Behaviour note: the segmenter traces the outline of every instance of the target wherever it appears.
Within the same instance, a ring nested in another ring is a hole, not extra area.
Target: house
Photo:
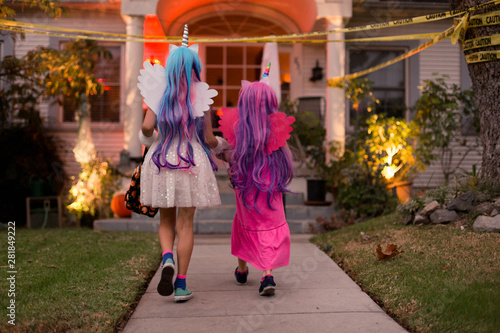
[[[372,24],[448,11],[447,0],[424,1],[342,0],[298,0],[280,1],[258,0],[236,1],[200,0],[184,1],[161,0],[61,0],[67,13],[55,21],[28,8],[18,12],[18,21],[75,29],[134,35],[154,35],[181,36],[184,23],[188,23],[191,37],[227,38],[293,34]],[[406,40],[366,43],[331,42],[327,43],[282,43],[278,45],[279,54],[281,97],[300,101],[304,107],[315,108],[323,119],[327,132],[327,139],[342,141],[353,131],[354,114],[346,101],[342,90],[326,86],[326,79],[358,71],[393,58],[419,45],[422,40]],[[136,83],[143,61],[148,60],[164,63],[169,46],[163,43],[103,42],[113,54],[113,62],[100,67],[98,73],[106,85],[106,94],[94,103],[92,110],[92,133],[97,152],[118,162],[122,149],[129,151],[131,157],[140,157],[142,148],[137,137],[143,117],[143,104]],[[405,60],[367,76],[375,82],[374,92],[386,112],[408,119],[412,116],[405,106],[412,106],[419,95],[418,86],[435,72],[449,75],[449,82],[469,89],[470,83],[466,64],[459,46],[445,40]],[[214,103],[215,108],[236,105],[241,79],[254,80],[259,78],[263,47],[262,43],[221,43],[200,44],[200,55],[203,65],[203,79],[220,92]],[[77,127],[72,110],[63,110],[60,106],[43,103],[41,112],[51,132],[65,148],[62,152],[68,174],[76,175],[79,169],[72,152],[76,139]],[[438,32],[442,32],[453,24],[452,18],[419,24],[403,25],[396,28],[333,34],[311,38],[337,40],[355,38]],[[15,54],[19,58],[38,45],[60,48],[67,38],[26,33],[26,39],[13,41],[6,35],[0,35],[0,56]],[[437,185],[442,181],[440,166],[436,164],[431,166],[415,180],[414,187],[425,187]],[[481,150],[469,155],[462,165],[468,171],[473,164],[480,165]],[[318,73],[323,73],[322,78],[313,75],[314,69]],[[303,190],[298,183],[296,190]]]

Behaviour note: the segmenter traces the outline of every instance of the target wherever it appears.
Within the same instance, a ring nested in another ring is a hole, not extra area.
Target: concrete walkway
[[[233,272],[237,265],[237,259],[230,254],[230,235],[195,235],[195,245],[187,277],[187,287],[193,292],[194,298],[186,303],[175,303],[173,296],[163,297],[156,293],[156,288],[159,278],[159,270],[155,275],[131,318],[124,329],[125,333],[149,332],[325,332],[406,332],[358,287],[329,257],[308,241],[310,235],[292,235],[291,257],[289,266],[274,270],[274,277],[277,284],[276,295],[271,297],[259,296],[258,290],[260,283],[261,272],[250,266],[248,285],[241,286],[236,284]]]

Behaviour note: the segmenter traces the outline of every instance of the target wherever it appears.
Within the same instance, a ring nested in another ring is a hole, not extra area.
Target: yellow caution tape
[[[465,59],[468,64],[475,63],[485,62],[499,60],[500,58],[500,50],[495,50],[493,51],[486,51],[474,53],[465,56]]]
[[[500,24],[500,11],[493,11],[495,12],[490,12],[473,16],[470,18],[469,25],[470,28]]]
[[[470,13],[468,11],[457,23],[455,29],[450,38],[451,38],[451,42],[452,44],[456,44],[456,42],[460,40],[464,40],[466,31],[468,27],[468,22],[470,17]]]
[[[481,37],[467,40],[462,44],[462,48],[464,51],[474,49],[490,46],[496,45],[500,45],[500,34],[497,34],[489,36]]]
[[[73,34],[63,34],[50,32],[40,31],[24,28],[4,26],[0,26],[0,30],[12,31],[19,33],[28,33],[42,35],[57,37],[72,39],[77,39],[92,40],[110,42],[152,42],[148,39],[130,38],[114,38],[93,36]],[[176,43],[180,41],[176,40],[162,39],[157,41],[153,40],[154,42],[165,43]]]
[[[407,58],[440,41],[451,36],[455,30],[456,26],[453,26],[448,29],[440,34],[429,41],[393,59],[378,65],[359,72],[354,73],[346,75],[342,77],[337,77],[331,78],[327,80],[327,85],[333,87],[342,87],[342,81],[348,80],[360,77],[371,73],[400,61]]]
[[[250,37],[242,38],[201,38],[191,37],[190,41],[201,43],[252,43],[295,39],[309,37],[326,35],[336,33],[352,32],[377,29],[441,20],[458,16],[466,13],[472,11],[487,9],[500,4],[500,0],[493,0],[487,3],[469,8],[470,9],[459,11],[450,11],[434,14],[379,23],[361,26],[330,30],[326,31],[275,36]],[[157,40],[180,40],[181,36],[169,36],[165,37],[153,36],[130,35],[113,33],[108,33],[93,31],[58,27],[6,20],[0,19],[0,25],[14,27],[18,27],[42,30],[74,33],[82,35],[100,35],[105,36],[127,38],[128,42],[132,38],[138,38],[135,41],[147,40],[153,42],[160,42]],[[473,17],[481,17],[486,14],[481,14]]]
[[[131,35],[115,33],[100,32],[96,31],[87,30],[75,29],[53,26],[42,25],[24,22],[15,21],[0,19],[0,25],[12,27],[23,28],[27,28],[53,31],[74,33],[88,35],[96,35],[118,37],[126,38],[130,37],[137,38],[165,39],[174,40],[180,40],[183,38],[180,36],[173,37],[155,36]]]
[[[50,36],[74,39],[81,39],[114,42],[138,42],[171,43],[175,43],[179,41],[177,40],[163,39],[155,40],[136,38],[113,38],[82,35],[75,35],[54,33],[52,32],[39,31],[31,29],[6,26],[0,26],[0,30],[11,31],[21,33],[29,33]],[[280,40],[274,42],[281,43],[304,43],[309,44],[335,42],[348,42],[352,43],[359,42],[397,41],[408,40],[416,40],[431,39],[440,34],[438,33],[429,33],[425,34],[415,34],[391,36],[377,37],[368,38],[348,39],[333,40],[329,39],[293,40]]]

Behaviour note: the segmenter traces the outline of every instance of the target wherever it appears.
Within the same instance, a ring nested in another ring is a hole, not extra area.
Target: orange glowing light
[[[216,115],[219,116],[223,115],[223,113],[222,109],[220,109],[216,111]]]
[[[110,90],[110,87],[106,86],[104,89],[107,91]]]
[[[146,61],[151,63],[152,64],[156,64],[161,65],[161,61],[160,60],[153,57],[154,58],[148,59],[150,58],[146,59]]]

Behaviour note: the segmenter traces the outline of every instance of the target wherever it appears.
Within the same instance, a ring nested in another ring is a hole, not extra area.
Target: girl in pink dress
[[[289,264],[290,246],[290,232],[285,216],[282,198],[282,192],[289,192],[286,188],[293,177],[292,158],[286,142],[292,129],[290,125],[296,120],[278,111],[276,94],[264,79],[258,82],[243,81],[238,103],[238,109],[226,110],[220,120],[221,129],[231,147],[225,156],[230,163],[229,171],[236,196],[237,206],[232,228],[231,245],[231,253],[238,258],[238,266],[235,271],[237,282],[241,284],[246,283],[248,273],[247,262],[263,272],[259,291],[260,295],[274,295],[276,285],[272,274],[272,270]]]

